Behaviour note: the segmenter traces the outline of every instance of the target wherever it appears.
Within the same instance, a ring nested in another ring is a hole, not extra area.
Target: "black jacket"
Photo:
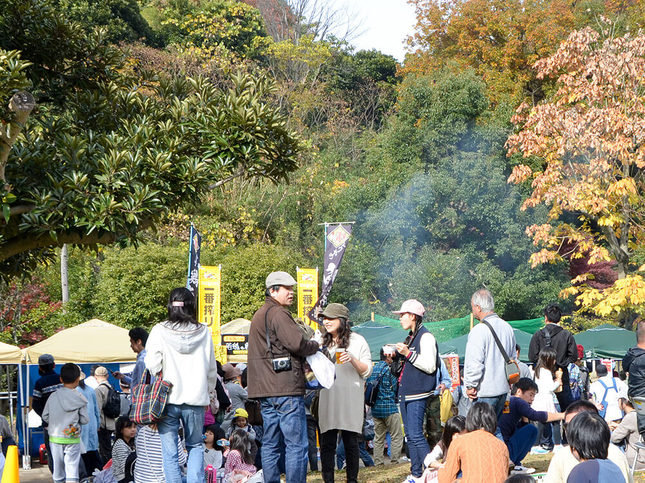
[[[623,360],[623,370],[629,373],[628,384],[628,395],[631,397],[645,397],[645,357],[640,357],[645,355],[645,350],[638,347],[633,348],[629,349]]]
[[[530,341],[528,357],[531,362],[537,363],[539,354],[542,349],[546,347],[546,338],[544,332],[548,330],[551,337],[551,346],[556,352],[556,363],[557,367],[563,370],[563,384],[568,384],[569,380],[568,375],[568,364],[576,361],[578,357],[577,346],[573,335],[567,330],[556,324],[548,324],[543,328],[535,333]]]

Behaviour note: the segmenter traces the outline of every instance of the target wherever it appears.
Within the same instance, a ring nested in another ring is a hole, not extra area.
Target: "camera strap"
[[[265,313],[265,334],[267,347],[267,351],[268,351],[271,358],[274,358],[271,348],[271,346],[268,329],[268,315],[269,311],[274,307],[269,307]]]

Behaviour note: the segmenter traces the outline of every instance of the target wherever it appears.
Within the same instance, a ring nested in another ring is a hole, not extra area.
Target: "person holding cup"
[[[369,347],[364,337],[351,331],[349,320],[349,310],[342,304],[330,303],[321,314],[326,332],[323,338],[323,343],[330,357],[335,361],[336,377],[331,389],[320,390],[319,411],[319,422],[321,437],[321,461],[323,482],[328,483],[334,482],[334,461],[337,443],[337,437],[339,430],[345,447],[347,483],[356,483],[358,478],[359,458],[358,436],[362,433],[364,409],[364,381],[371,373],[372,365]]]
[[[403,359],[403,365],[399,378],[399,396],[400,410],[408,443],[411,465],[411,472],[405,483],[414,483],[421,480],[423,469],[423,462],[425,457],[430,451],[430,447],[424,435],[423,430],[425,412],[428,400],[437,386],[438,351],[436,339],[423,325],[422,321],[425,311],[423,304],[414,299],[404,301],[399,311],[392,312],[399,315],[402,328],[410,332],[404,343],[396,343],[396,350]]]

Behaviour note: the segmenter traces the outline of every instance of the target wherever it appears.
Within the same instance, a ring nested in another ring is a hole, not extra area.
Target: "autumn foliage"
[[[538,157],[543,161],[537,169],[534,162],[514,166],[509,182],[520,183],[530,180],[533,191],[523,204],[524,209],[544,204],[550,208],[549,223],[527,227],[527,232],[541,249],[530,258],[533,265],[561,260],[565,255],[572,259],[587,258],[590,264],[608,261],[615,262],[619,281],[605,290],[588,286],[589,272],[572,279],[573,287],[565,291],[565,295],[577,295],[577,304],[602,316],[636,307],[645,301],[645,285],[630,260],[635,246],[643,237],[643,169],[645,165],[645,46],[645,36],[612,36],[612,25],[606,21],[601,32],[588,28],[573,32],[554,54],[535,63],[538,78],[556,78],[558,88],[550,99],[532,108],[526,104],[521,105],[514,119],[520,130],[508,139],[509,154],[520,153],[526,158]],[[571,247],[567,253],[563,253],[563,246]]]

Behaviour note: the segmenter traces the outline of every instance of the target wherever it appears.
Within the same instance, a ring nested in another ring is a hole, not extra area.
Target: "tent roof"
[[[239,318],[231,321],[221,326],[220,330],[222,334],[248,334],[250,329],[251,321],[243,318]]]
[[[0,364],[18,364],[22,362],[23,358],[23,353],[19,347],[4,343],[0,342]]]
[[[585,356],[588,358],[601,357],[619,359],[625,356],[628,349],[636,345],[636,336],[635,332],[618,327],[611,324],[604,324],[574,335],[576,343],[582,345],[585,351]]]
[[[468,334],[466,334],[449,341],[439,343],[439,350],[441,354],[456,353],[462,360],[465,356],[465,350],[468,338]],[[520,345],[520,360],[528,363],[528,349],[532,335],[518,329],[513,329],[517,344]]]
[[[97,319],[93,319],[73,327],[60,331],[47,339],[23,350],[27,363],[37,363],[39,355],[47,353],[53,355],[56,363],[74,362],[78,363],[109,362],[128,362],[136,360],[136,356],[130,347],[128,330]]]

